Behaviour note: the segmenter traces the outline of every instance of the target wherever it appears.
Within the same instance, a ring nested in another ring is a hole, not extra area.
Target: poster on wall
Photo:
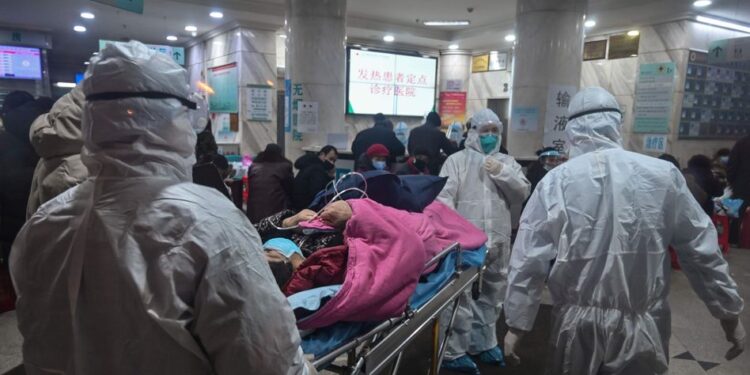
[[[285,133],[291,133],[291,123],[292,119],[291,108],[291,79],[285,79],[284,104],[285,115],[284,118],[284,129]]]
[[[472,56],[472,73],[485,72],[489,70],[489,54],[482,54],[484,55]]]
[[[584,43],[583,54],[583,60],[586,61],[604,59],[606,58],[607,42],[606,38],[605,40],[590,41]]]
[[[489,56],[488,71],[496,71],[507,70],[508,62],[508,53],[502,52],[492,51],[494,52],[490,52]]]
[[[567,110],[571,99],[577,92],[577,86],[571,85],[549,85],[544,127],[544,134],[543,143],[545,147],[554,147],[561,152],[565,151],[566,143],[566,138],[565,131],[567,124]]]
[[[318,102],[305,101],[301,101],[298,103],[297,114],[297,128],[300,133],[317,133],[319,130],[319,109]]]
[[[208,85],[214,90],[214,94],[209,97],[209,111],[219,113],[238,113],[238,86],[237,63],[232,63],[225,65],[209,68],[207,76]]]
[[[264,122],[271,121],[273,116],[273,109],[272,100],[274,95],[274,91],[272,87],[267,85],[250,85],[246,90],[246,98],[247,102],[245,107],[247,114],[247,118],[251,121],[259,121]]]
[[[750,134],[750,56],[746,57],[747,69],[732,67],[743,66],[741,61],[723,62],[712,63],[712,61],[722,61],[721,56],[712,58],[711,54],[718,54],[722,52],[709,49],[708,54],[700,51],[690,51],[688,55],[684,93],[680,114],[678,135],[679,139],[736,139]],[[721,47],[720,43],[710,43],[711,48]]]
[[[511,113],[511,130],[518,132],[536,132],[538,129],[538,123],[539,109],[536,107],[513,107]]]
[[[232,118],[231,114],[227,113],[212,113],[211,115],[214,131],[214,135],[217,143],[221,143],[225,144],[230,143],[237,143],[238,139],[238,132],[233,130],[232,122]]]
[[[439,98],[439,109],[438,111],[441,117],[442,123],[443,126],[447,126],[455,122],[464,123],[466,115],[466,104],[467,92],[441,92]]]
[[[660,154],[667,152],[667,135],[655,135],[645,135],[644,140],[643,151]]]
[[[674,78],[676,70],[675,62],[667,62],[663,63],[640,64],[638,79],[636,85],[634,119],[634,133],[657,133],[661,134],[668,133],[672,109],[672,100],[674,88]]]
[[[609,38],[609,52],[608,59],[617,59],[622,58],[635,57],[638,55],[640,35],[632,35],[623,34],[619,35],[614,35]]]

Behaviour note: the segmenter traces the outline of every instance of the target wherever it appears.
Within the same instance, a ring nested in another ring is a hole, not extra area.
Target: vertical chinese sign
[[[302,133],[298,130],[298,111],[300,106],[300,102],[304,101],[303,84],[299,83],[291,83],[291,124],[292,140],[294,141],[301,142],[303,139]]]
[[[441,92],[439,98],[439,113],[441,117],[443,126],[447,126],[455,122],[464,123],[466,114],[466,99],[467,95],[466,92]]]
[[[571,99],[577,92],[577,86],[567,85],[550,85],[548,91],[547,103],[544,124],[544,132],[543,145],[546,147],[555,147],[561,152],[565,150],[566,142],[565,131],[567,124],[567,111]]]

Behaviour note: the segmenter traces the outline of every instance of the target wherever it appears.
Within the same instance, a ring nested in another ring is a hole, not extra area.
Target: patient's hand
[[[325,223],[335,228],[342,229],[346,226],[347,221],[351,218],[353,213],[351,208],[347,202],[343,201],[337,201],[325,207],[325,208],[320,215],[321,220]]]
[[[310,220],[317,214],[313,211],[308,209],[304,209],[295,215],[285,219],[282,222],[282,227],[287,228],[292,227],[297,225],[301,222]]]

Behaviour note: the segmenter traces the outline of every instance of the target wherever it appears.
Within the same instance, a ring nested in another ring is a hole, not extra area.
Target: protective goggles
[[[159,99],[176,99],[183,105],[188,108],[194,110],[198,109],[198,104],[195,102],[179,96],[167,93],[152,91],[145,91],[143,92],[107,92],[88,95],[86,97],[87,101],[117,100],[121,99],[134,98]]]
[[[598,108],[585,111],[577,113],[573,115],[568,118],[568,122],[572,121],[577,118],[587,115],[596,113],[611,112],[615,112],[621,115],[622,117],[622,114],[620,110],[616,108],[609,107],[605,107],[603,108]]]

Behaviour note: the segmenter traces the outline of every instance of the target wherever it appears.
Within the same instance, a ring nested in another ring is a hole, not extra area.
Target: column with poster
[[[674,86],[674,77],[676,69],[675,63],[671,62],[662,63],[640,64],[638,80],[636,85],[634,119],[634,133],[650,133],[665,134],[669,132],[669,127],[672,110],[672,101]]]
[[[456,122],[461,123],[465,123],[466,109],[466,99],[467,95],[466,92],[449,92],[445,91],[440,93],[439,100],[439,114],[440,114],[443,126],[448,126]]]
[[[562,153],[566,147],[566,140],[565,131],[567,124],[567,111],[571,99],[577,92],[577,86],[567,85],[550,85],[548,91],[545,119],[544,120],[544,132],[543,145],[546,147],[554,147]]]

